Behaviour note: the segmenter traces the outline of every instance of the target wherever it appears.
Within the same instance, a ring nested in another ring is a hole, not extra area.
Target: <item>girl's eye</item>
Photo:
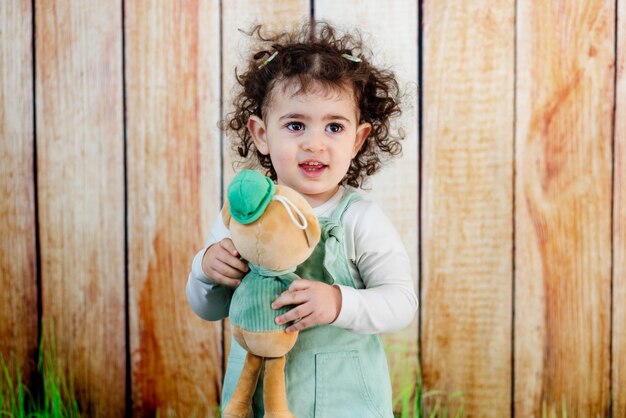
[[[333,133],[338,133],[344,130],[344,126],[338,123],[330,123],[332,124],[328,124],[326,128],[327,131]]]
[[[290,122],[286,124],[287,129],[291,130],[292,131],[300,131],[304,130],[304,124],[300,122]]]

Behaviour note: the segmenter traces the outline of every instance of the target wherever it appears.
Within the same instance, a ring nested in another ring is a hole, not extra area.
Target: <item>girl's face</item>
[[[299,86],[288,81],[277,82],[272,91],[271,101],[268,105],[264,120],[252,115],[247,125],[258,151],[265,155],[269,155],[277,175],[278,184],[285,185],[297,191],[314,207],[319,206],[335,194],[350,165],[352,159],[360,149],[371,129],[369,122],[360,124],[352,91],[345,89],[340,89],[329,91],[318,85],[312,85],[308,92],[296,94]]]

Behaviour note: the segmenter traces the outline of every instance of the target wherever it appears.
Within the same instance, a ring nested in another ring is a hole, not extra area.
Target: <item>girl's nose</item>
[[[305,150],[309,152],[319,152],[325,150],[325,139],[323,133],[312,132],[304,138],[303,145],[302,145]]]

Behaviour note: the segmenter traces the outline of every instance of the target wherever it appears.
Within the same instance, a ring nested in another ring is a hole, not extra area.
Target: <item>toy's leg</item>
[[[265,418],[294,418],[294,415],[289,412],[288,408],[285,383],[285,356],[275,358],[266,358],[265,363],[264,390],[264,394]]]
[[[259,376],[262,363],[262,358],[251,353],[247,353],[243,369],[239,378],[237,385],[231,398],[223,412],[222,418],[246,418],[250,409],[253,395],[256,387]]]

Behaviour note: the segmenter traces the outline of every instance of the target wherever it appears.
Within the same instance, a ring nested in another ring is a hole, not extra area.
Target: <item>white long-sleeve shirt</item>
[[[417,300],[411,274],[409,257],[394,226],[375,203],[365,200],[360,200],[349,206],[342,219],[345,235],[345,249],[352,277],[358,288],[340,285],[342,300],[340,313],[332,325],[360,333],[381,333],[398,331],[411,323],[417,310]],[[209,320],[218,320],[227,316],[230,299],[233,289],[217,284],[205,274],[202,268],[202,259],[207,249],[213,244],[231,236],[219,215],[205,245],[194,257],[186,288],[188,301],[193,311],[202,318]],[[339,191],[328,201],[313,209],[316,217],[329,217],[340,202],[345,189],[341,186]]]

